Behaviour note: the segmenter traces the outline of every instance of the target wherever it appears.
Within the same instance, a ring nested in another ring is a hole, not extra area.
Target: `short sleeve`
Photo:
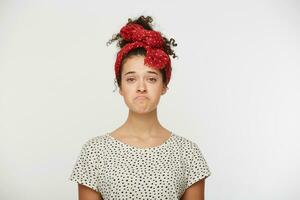
[[[187,184],[186,188],[190,187],[193,184],[202,179],[210,176],[211,174],[210,170],[204,157],[203,156],[201,151],[199,147],[196,143],[192,142],[191,151],[188,155],[187,165],[186,176],[187,180]]]
[[[95,147],[96,149],[96,147],[92,140],[88,140],[82,147],[81,150],[71,174],[68,180],[77,182],[78,183],[86,186],[98,192],[99,192],[99,186],[98,188],[99,178],[99,171],[97,165],[96,166],[95,161],[97,158]]]

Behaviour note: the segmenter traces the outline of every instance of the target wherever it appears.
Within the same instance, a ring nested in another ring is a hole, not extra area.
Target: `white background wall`
[[[206,181],[206,200],[293,200],[300,199],[300,154],[299,138],[300,128],[300,1],[261,1],[155,1],[80,1],[68,0],[2,1],[0,3],[0,92],[1,97],[0,118],[1,122],[0,157],[0,200],[77,199],[77,184],[67,181],[83,143],[89,138],[103,134],[116,128],[123,123],[127,116],[127,108],[120,95],[112,92],[115,88],[113,82],[114,76],[113,65],[117,49],[114,42],[109,48],[105,44],[130,17],[135,17],[141,14],[153,16],[155,28],[169,37],[174,37],[179,46],[174,49],[180,58],[173,60],[173,73],[168,92],[161,100],[158,110],[161,123],[174,132],[198,143],[210,167],[212,174]]]

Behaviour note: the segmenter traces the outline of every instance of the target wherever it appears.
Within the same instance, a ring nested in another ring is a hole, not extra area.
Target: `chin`
[[[147,114],[152,112],[157,108],[153,108],[139,109],[133,108],[133,110],[131,107],[130,111],[134,113],[141,114]]]

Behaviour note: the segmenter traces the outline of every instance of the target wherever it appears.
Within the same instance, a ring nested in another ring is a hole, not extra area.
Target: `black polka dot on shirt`
[[[186,189],[199,180],[211,175],[210,170],[197,144],[189,140],[182,136],[172,133],[169,139],[159,146],[144,148],[135,147],[122,142],[114,138],[108,133],[94,137],[88,140],[83,146],[70,176],[69,180],[85,185],[100,193],[104,200],[117,199],[180,199]]]

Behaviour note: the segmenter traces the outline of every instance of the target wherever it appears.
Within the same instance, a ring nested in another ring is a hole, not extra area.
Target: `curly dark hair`
[[[144,29],[149,30],[154,30],[152,24],[153,20],[151,16],[144,17],[143,15],[133,20],[130,17],[126,25],[127,25],[131,23],[135,23],[140,25],[144,27]],[[116,78],[115,83],[116,81],[120,89],[121,86],[121,82],[122,66],[126,58],[133,56],[141,55],[144,56],[146,55],[146,51],[143,47],[139,47],[132,50],[125,56],[123,57],[119,75]],[[166,53],[174,58],[178,57],[175,53],[171,46],[177,46],[177,44],[173,38],[168,39],[162,34],[161,34],[164,41],[164,44],[163,49]],[[108,45],[117,40],[117,46],[120,48],[124,47],[127,43],[130,43],[130,41],[126,41],[121,37],[120,33],[116,33],[118,34],[113,34],[112,38],[106,43],[108,47]],[[165,69],[163,68],[164,69],[160,69],[163,79],[163,83],[167,86],[166,81],[167,81]]]

